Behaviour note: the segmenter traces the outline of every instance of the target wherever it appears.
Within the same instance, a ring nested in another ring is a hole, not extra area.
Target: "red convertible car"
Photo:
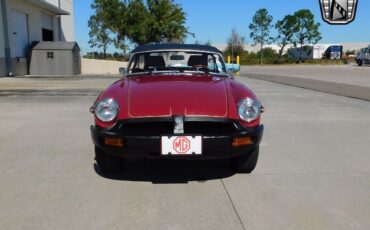
[[[190,159],[196,160],[209,159],[230,159],[231,165],[238,173],[249,173],[253,171],[257,162],[259,151],[259,145],[264,129],[260,122],[263,107],[253,92],[244,85],[234,79],[232,75],[226,68],[222,52],[212,46],[176,44],[142,45],[133,50],[129,63],[123,78],[115,82],[99,95],[91,109],[95,117],[95,125],[91,126],[91,133],[95,147],[96,161],[98,166],[103,173],[110,173],[120,171],[123,167],[124,158],[133,158]]]

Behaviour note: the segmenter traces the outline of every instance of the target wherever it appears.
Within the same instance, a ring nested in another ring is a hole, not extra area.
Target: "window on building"
[[[54,52],[47,52],[47,59],[54,59]]]

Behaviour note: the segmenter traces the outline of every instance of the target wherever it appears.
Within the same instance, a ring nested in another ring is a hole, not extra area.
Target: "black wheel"
[[[237,173],[250,173],[255,169],[258,159],[259,151],[259,147],[256,147],[251,154],[252,155],[237,157],[238,158],[231,159],[231,165],[233,169]]]
[[[123,164],[124,162],[122,158],[116,157],[108,154],[104,152],[104,151],[97,147],[95,147],[95,159],[100,170],[104,173],[115,173],[120,172],[123,168]]]
[[[363,64],[362,60],[357,60],[357,62],[358,66],[362,66]]]

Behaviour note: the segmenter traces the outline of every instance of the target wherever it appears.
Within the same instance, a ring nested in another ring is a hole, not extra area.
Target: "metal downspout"
[[[6,71],[9,77],[13,75],[12,70],[11,59],[9,37],[8,25],[7,10],[7,0],[1,0],[2,17],[3,23],[5,50],[6,67]]]
[[[58,31],[59,29],[58,33],[58,37],[59,41],[62,41],[62,35],[61,20],[61,15],[59,15],[58,18]],[[58,0],[58,7],[61,8],[61,0]]]

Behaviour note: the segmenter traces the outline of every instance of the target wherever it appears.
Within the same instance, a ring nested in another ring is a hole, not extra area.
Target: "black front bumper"
[[[118,123],[113,127],[104,129],[97,126],[91,126],[91,135],[95,146],[102,149],[106,153],[119,157],[132,158],[169,158],[192,159],[219,159],[230,158],[250,154],[259,144],[262,138],[264,129],[263,125],[253,128],[243,128],[237,121],[223,120],[217,120],[217,122],[232,122],[236,127],[235,132],[228,131],[224,136],[217,133],[214,135],[198,133],[192,133],[193,135],[202,136],[202,155],[170,156],[165,156],[161,155],[161,136],[174,136],[179,134],[167,133],[152,135],[154,134],[145,135],[145,132],[141,135],[128,135],[120,131],[123,123]],[[239,137],[251,137],[253,144],[239,147],[232,147],[233,139]],[[104,137],[115,138],[122,138],[125,147],[113,147],[104,144]],[[191,136],[191,134],[184,133],[180,136]],[[140,122],[140,120],[135,120],[134,122]],[[132,122],[133,120],[128,121]]]

